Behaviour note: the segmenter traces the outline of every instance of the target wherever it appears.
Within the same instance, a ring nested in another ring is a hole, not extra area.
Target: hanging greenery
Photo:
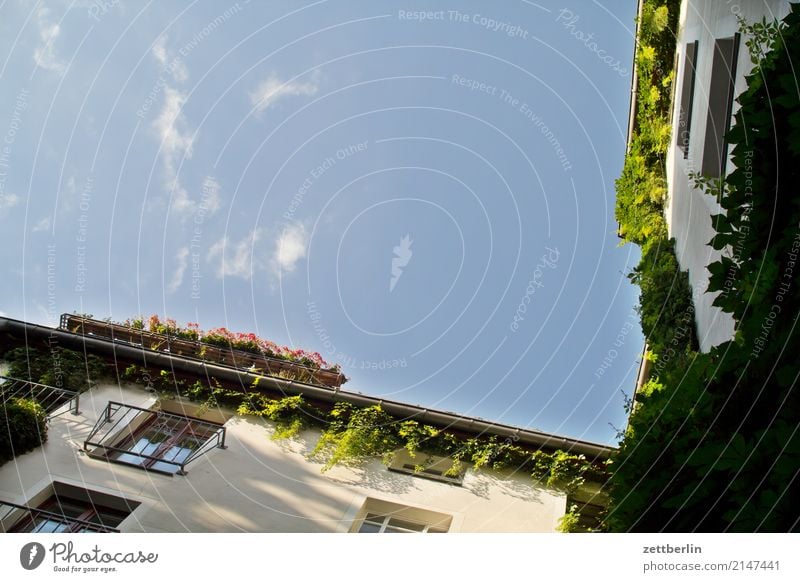
[[[274,439],[294,438],[304,430],[316,427],[322,433],[308,457],[324,461],[322,472],[338,465],[357,466],[376,457],[389,464],[397,450],[404,449],[413,455],[421,453],[450,457],[454,461],[447,473],[454,476],[462,471],[465,462],[476,468],[508,469],[526,472],[534,479],[549,487],[569,492],[575,490],[588,480],[603,483],[607,478],[607,462],[587,460],[585,456],[558,450],[550,452],[540,450],[534,451],[515,445],[510,439],[500,440],[495,436],[467,438],[411,419],[397,419],[378,406],[359,407],[339,401],[326,411],[309,404],[302,395],[273,398],[258,390],[258,381],[246,390],[225,388],[212,378],[212,385],[180,378],[167,371],[152,372],[132,364],[121,373],[122,378],[137,382],[149,379],[149,384],[166,398],[185,396],[209,406],[229,406],[239,414],[262,418],[275,424]]]
[[[670,121],[671,87],[674,75],[673,62],[680,4],[680,0],[646,0],[643,5],[635,61],[637,73],[635,126],[621,175],[616,184],[616,216],[619,223],[619,233],[624,240],[638,244],[646,251],[649,246],[667,238],[667,231],[663,210],[666,197],[665,156],[670,137]]]
[[[106,376],[108,372],[107,366],[103,360],[93,355],[58,347],[47,349],[20,347],[5,351],[2,355],[2,360],[8,365],[8,370],[5,375],[14,378],[79,392],[90,388],[98,378]]]
[[[43,408],[37,403],[31,400],[16,398],[12,398],[7,400],[3,399],[0,412],[0,465],[46,442],[47,436],[46,414]]]
[[[615,461],[610,492],[612,500],[605,523],[610,531],[796,531],[800,526],[800,511],[792,501],[800,494],[800,433],[797,429],[800,401],[797,388],[800,339],[796,324],[800,315],[800,199],[795,192],[800,178],[800,92],[796,81],[800,63],[800,7],[795,3],[783,23],[765,21],[741,27],[756,68],[746,77],[748,88],[737,100],[740,106],[727,139],[733,146],[734,171],[721,183],[699,177],[696,186],[718,197],[724,213],[711,217],[716,234],[710,244],[716,249],[729,249],[718,262],[711,264],[709,291],[718,293],[714,303],[736,320],[735,338],[702,355],[688,337],[670,336],[669,328],[647,334],[656,337],[654,375],[641,391]],[[672,300],[642,285],[642,303],[651,302],[652,309],[643,312],[643,325],[678,327],[679,319],[652,319],[660,301],[666,314],[684,312],[667,304]]]

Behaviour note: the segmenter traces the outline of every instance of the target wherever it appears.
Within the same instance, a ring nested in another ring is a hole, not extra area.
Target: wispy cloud
[[[210,247],[207,257],[208,261],[218,261],[218,266],[216,272],[217,277],[235,276],[248,280],[252,278],[254,271],[263,269],[263,263],[259,260],[256,250],[256,245],[263,237],[262,229],[254,229],[244,238],[237,242],[232,241],[227,237],[223,237]]]
[[[265,80],[261,82],[255,90],[249,93],[250,99],[252,104],[255,108],[258,114],[273,106],[280,100],[289,96],[308,96],[316,94],[318,89],[317,75],[314,75],[311,80],[306,82],[296,81],[282,81],[273,73]]]
[[[166,86],[164,90],[164,104],[153,125],[160,140],[160,152],[164,174],[166,188],[172,192],[172,209],[183,215],[194,211],[196,204],[189,197],[188,193],[178,179],[177,168],[182,159],[190,159],[192,155],[193,139],[193,132],[188,129],[182,109],[186,99],[185,95],[172,87]]]
[[[165,35],[161,35],[154,44],[151,51],[154,57],[164,71],[170,74],[175,81],[181,83],[189,79],[189,71],[179,57],[170,55],[167,48],[167,43],[168,37]]]
[[[162,150],[165,166],[170,172],[174,173],[176,159],[184,156],[191,157],[193,140],[191,132],[182,130],[180,126],[185,126],[185,118],[181,111],[186,99],[184,95],[179,91],[170,87],[166,87],[164,104],[160,113],[154,124],[161,140]]]
[[[306,256],[307,250],[307,236],[305,228],[299,223],[295,223],[285,228],[277,239],[271,261],[272,266],[276,272],[292,272],[296,267],[298,262]]]
[[[168,83],[164,76],[169,74],[175,83],[182,83],[189,79],[189,71],[180,58],[169,52],[167,35],[161,35],[152,46],[151,53],[161,69],[159,83],[163,84],[163,106],[153,124],[161,144],[160,152],[164,174],[165,187],[171,194],[171,210],[183,219],[197,211],[197,201],[191,198],[187,190],[179,178],[177,169],[183,160],[192,159],[195,132],[189,127],[182,110],[187,96],[179,89]],[[213,213],[219,206],[218,193],[218,189],[205,205],[205,212]]]
[[[212,214],[218,210],[221,204],[220,194],[220,183],[214,178],[209,176],[204,179],[202,186],[202,191],[199,209],[210,214]]]
[[[45,217],[40,220],[37,224],[33,226],[32,231],[35,232],[40,232],[48,230],[51,224],[49,217]]]
[[[298,222],[285,227],[280,231],[275,231],[277,237],[267,236],[264,229],[256,228],[238,242],[224,236],[211,246],[207,255],[207,261],[216,263],[216,276],[220,278],[232,276],[250,280],[256,272],[266,271],[274,278],[286,273],[294,271],[300,261],[306,257],[308,240],[305,227]]]
[[[18,204],[20,200],[19,196],[13,193],[0,193],[0,211],[8,209],[13,207]]]
[[[34,61],[37,67],[53,72],[59,75],[63,75],[66,70],[66,65],[57,54],[55,50],[54,45],[60,34],[60,27],[57,23],[50,21],[50,10],[43,6],[36,8],[35,19],[40,41],[34,51]]]
[[[176,265],[172,278],[168,285],[168,292],[173,293],[178,290],[183,282],[185,273],[188,267],[189,247],[181,247],[175,257]]]

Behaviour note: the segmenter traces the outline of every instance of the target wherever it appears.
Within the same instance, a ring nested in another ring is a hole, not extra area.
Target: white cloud
[[[153,125],[160,142],[160,153],[164,175],[165,187],[171,194],[171,210],[181,218],[185,218],[201,210],[205,213],[212,214],[220,208],[219,185],[214,178],[208,177],[204,179],[199,204],[196,198],[191,197],[179,178],[178,169],[183,160],[192,159],[195,133],[188,125],[182,110],[187,97],[178,89],[165,85],[164,90],[164,103]]]
[[[187,81],[189,76],[188,70],[179,57],[174,57],[170,55],[166,47],[167,39],[167,35],[161,35],[154,44],[151,51],[154,57],[164,71],[170,74],[175,81],[181,83]]]
[[[215,178],[208,176],[203,181],[201,198],[199,208],[205,212],[212,214],[220,208],[221,203],[219,194],[220,190],[220,184]]]
[[[220,186],[218,182],[212,177],[206,177],[203,181],[199,196],[199,201],[190,197],[186,189],[181,185],[179,181],[173,179],[174,187],[171,204],[171,208],[180,218],[185,218],[191,215],[199,216],[204,215],[212,215],[221,207]]]
[[[171,280],[168,286],[168,290],[171,294],[178,290],[183,282],[184,276],[188,266],[189,248],[187,247],[181,247],[175,257],[177,264]]]
[[[239,241],[233,241],[228,237],[223,237],[210,247],[207,257],[208,261],[218,261],[216,272],[217,277],[235,276],[250,280],[257,271],[269,271],[276,279],[281,273],[292,272],[307,253],[307,235],[305,227],[298,222],[284,228],[272,242],[272,251],[267,259],[264,249],[270,247],[269,241],[265,241],[264,229],[255,229]]]
[[[316,94],[318,90],[317,75],[313,76],[311,80],[307,82],[293,81],[295,82],[286,82],[282,81],[273,73],[267,79],[260,83],[256,89],[249,94],[250,99],[257,112],[260,113],[272,106],[281,99],[288,96],[308,96]]]
[[[0,196],[0,210],[4,210],[15,206],[19,203],[20,199],[18,195],[11,193],[2,193]]]
[[[164,92],[164,104],[153,125],[160,140],[160,152],[164,173],[166,188],[172,192],[172,208],[181,215],[194,211],[196,205],[189,197],[188,193],[178,180],[177,167],[182,159],[190,159],[192,155],[193,137],[192,132],[186,128],[185,118],[182,113],[182,108],[187,98],[179,91],[166,85]]]
[[[55,51],[54,44],[60,34],[60,26],[56,23],[51,22],[49,18],[50,12],[46,7],[40,6],[36,11],[36,23],[38,30],[40,40],[40,44],[34,49],[34,60],[37,66],[43,69],[62,75],[66,72],[66,66],[63,61],[59,58]]]
[[[153,55],[162,67],[165,67],[167,63],[167,59],[166,42],[167,38],[166,35],[161,35],[153,45],[152,50]]]
[[[43,218],[32,228],[33,232],[40,232],[48,230],[50,227],[50,219],[46,217]]]
[[[306,256],[307,248],[307,235],[305,229],[302,224],[296,223],[285,228],[277,240],[271,262],[276,272],[285,271],[290,272],[294,270],[298,262]]]
[[[226,276],[237,276],[248,280],[252,278],[254,271],[263,268],[263,264],[259,259],[256,253],[256,243],[262,239],[262,229],[255,229],[239,242],[231,242],[227,236],[222,238],[210,247],[207,257],[208,261],[219,259],[219,266],[217,270],[217,277],[222,278]]]
[[[196,203],[190,198],[185,188],[184,188],[177,179],[173,181],[174,187],[171,203],[172,210],[177,213],[180,217],[184,217],[195,212]]]
[[[174,158],[182,156],[191,157],[193,140],[189,131],[182,132],[179,126],[185,125],[185,119],[181,111],[186,99],[184,95],[179,91],[170,87],[165,87],[165,99],[163,108],[154,123],[162,142],[162,153],[167,156],[167,161],[170,165],[170,169],[174,170]]]

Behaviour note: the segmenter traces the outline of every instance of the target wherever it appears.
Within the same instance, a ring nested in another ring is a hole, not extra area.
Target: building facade
[[[723,212],[716,198],[694,185],[693,174],[718,179],[731,171],[729,149],[724,137],[738,107],[734,98],[747,88],[746,76],[753,67],[743,36],[739,32],[741,18],[748,23],[783,19],[790,10],[787,0],[685,0],[681,5],[679,36],[676,49],[676,72],[673,105],[673,139],[668,151],[666,161],[668,196],[665,212],[670,236],[676,238],[676,254],[682,268],[688,271],[692,288],[699,343],[703,351],[731,339],[734,331],[734,322],[731,316],[713,305],[716,294],[707,293],[709,278],[708,265],[718,260],[721,252],[734,253],[735,249],[715,250],[709,244],[715,232],[712,226],[712,216]]]
[[[20,394],[33,390],[48,409],[48,439],[43,445],[0,466],[0,531],[244,532],[554,532],[568,509],[568,493],[532,480],[529,472],[513,468],[476,470],[467,463],[461,471],[450,473],[451,460],[426,453],[398,451],[387,465],[380,457],[326,468],[325,461],[310,455],[322,433],[320,428],[306,428],[291,439],[275,440],[276,424],[262,418],[153,391],[148,382],[106,378],[83,393],[51,396],[56,387],[32,386],[26,379],[16,384]],[[257,377],[260,391],[278,396],[296,394],[322,405],[340,402],[381,407],[398,419],[416,418],[459,434],[489,436],[535,450],[563,450],[601,461],[611,454],[611,448],[383,400],[327,386],[300,382],[138,345],[93,333],[77,333],[2,318],[0,332],[5,347],[50,345],[81,350],[124,366],[142,366],[208,382],[252,381]],[[603,501],[595,485],[587,484],[570,498],[594,508]],[[6,380],[6,398],[15,381]]]

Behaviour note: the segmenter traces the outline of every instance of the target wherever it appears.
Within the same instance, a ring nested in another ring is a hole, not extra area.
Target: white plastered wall
[[[710,217],[721,210],[715,198],[692,187],[689,178],[690,173],[700,171],[708,110],[708,92],[715,39],[729,37],[738,31],[737,13],[750,22],[760,21],[763,16],[781,19],[788,13],[789,5],[785,0],[687,0],[682,3],[679,32],[675,95],[679,96],[682,90],[684,55],[687,42],[699,41],[688,159],[684,159],[683,151],[677,148],[674,131],[667,157],[668,199],[666,213],[670,236],[676,238],[676,253],[682,269],[688,270],[693,293],[700,346],[703,351],[732,338],[735,324],[731,316],[712,305],[715,295],[707,293],[709,274],[705,266],[719,259],[721,253],[707,246],[714,234]],[[743,38],[739,48],[734,95],[738,95],[746,89],[745,76],[753,67]],[[679,99],[674,99],[673,128],[677,127]],[[739,106],[734,102],[734,113]]]
[[[566,509],[565,495],[535,485],[528,475],[468,470],[462,487],[389,471],[378,459],[361,468],[335,467],[322,474],[322,463],[305,458],[318,439],[318,431],[307,431],[299,441],[272,441],[270,425],[258,419],[234,416],[226,423],[228,449],[215,449],[187,466],[187,475],[167,476],[90,457],[83,450],[83,443],[110,400],[146,408],[155,404],[155,396],[137,385],[118,386],[103,384],[81,395],[80,415],[66,414],[50,421],[48,443],[0,467],[0,499],[24,505],[56,480],[142,503],[119,528],[128,532],[237,531],[272,532],[349,532],[367,497],[452,515],[451,532],[553,532]]]

